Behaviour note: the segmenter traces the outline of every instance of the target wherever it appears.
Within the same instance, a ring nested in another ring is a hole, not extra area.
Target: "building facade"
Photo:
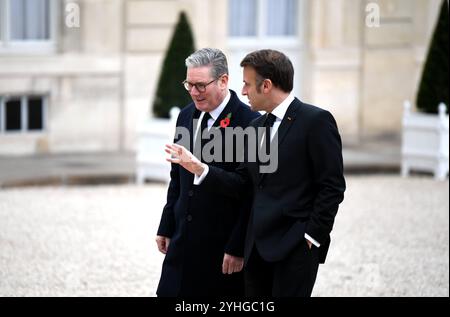
[[[243,74],[238,64],[244,55],[255,49],[272,48],[284,51],[293,61],[295,69],[295,94],[304,101],[328,109],[335,115],[345,144],[357,144],[369,138],[380,136],[398,136],[401,128],[402,102],[406,99],[414,101],[423,65],[440,6],[441,0],[141,0],[0,0],[0,155],[24,155],[44,153],[134,151],[136,147],[136,129],[140,122],[151,115],[151,108],[163,59],[180,11],[187,12],[192,27],[197,48],[209,46],[222,49],[229,57],[231,87],[240,92]]]

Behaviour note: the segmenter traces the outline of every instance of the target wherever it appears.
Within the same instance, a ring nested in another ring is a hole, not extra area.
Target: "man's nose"
[[[200,95],[200,93],[197,89],[196,86],[193,86],[190,91],[190,94],[194,96],[196,96]]]

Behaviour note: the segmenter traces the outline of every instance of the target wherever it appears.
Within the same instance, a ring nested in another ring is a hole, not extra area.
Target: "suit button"
[[[192,197],[194,195],[194,191],[193,190],[189,190],[188,195],[190,197]]]
[[[190,215],[187,215],[187,221],[190,222],[192,221],[192,215],[188,214]]]
[[[263,185],[259,185],[259,189],[263,189],[264,186]]]

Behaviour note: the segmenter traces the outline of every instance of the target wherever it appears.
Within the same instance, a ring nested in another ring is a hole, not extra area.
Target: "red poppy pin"
[[[232,113],[228,113],[226,117],[220,121],[220,126],[221,128],[225,128],[229,126],[231,119],[231,117]]]

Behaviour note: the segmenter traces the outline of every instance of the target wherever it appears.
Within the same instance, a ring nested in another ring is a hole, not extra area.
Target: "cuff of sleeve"
[[[194,180],[193,184],[196,185],[200,185],[203,181],[207,175],[209,171],[209,166],[206,164],[204,164],[204,170],[202,174],[200,176],[194,175]]]
[[[305,239],[309,240],[311,243],[317,247],[320,247],[320,243],[319,243],[314,239],[312,237],[305,233],[305,236],[304,234]]]

